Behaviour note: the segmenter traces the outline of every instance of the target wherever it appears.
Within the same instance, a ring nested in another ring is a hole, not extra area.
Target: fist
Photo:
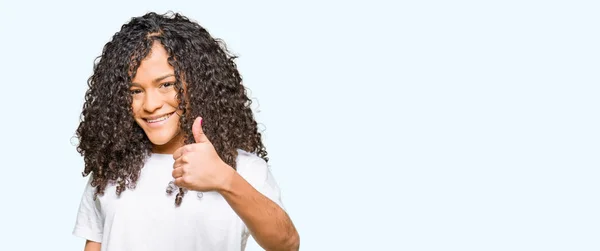
[[[172,176],[175,180],[175,185],[191,190],[200,191],[217,191],[222,190],[227,186],[230,179],[233,174],[234,170],[221,160],[214,147],[203,132],[201,124],[203,119],[199,117],[194,122],[192,128],[192,132],[195,140],[195,144],[186,145],[175,151],[173,155],[174,160]]]

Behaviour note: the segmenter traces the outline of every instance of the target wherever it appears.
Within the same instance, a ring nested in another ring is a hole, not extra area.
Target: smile
[[[162,116],[158,117],[146,118],[143,119],[151,126],[157,126],[161,125],[172,116],[175,112],[171,112],[173,113],[166,114]]]

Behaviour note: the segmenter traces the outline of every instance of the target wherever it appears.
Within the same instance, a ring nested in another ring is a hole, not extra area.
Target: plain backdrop
[[[301,236],[301,250],[600,250],[599,153],[600,6],[597,1],[306,1],[8,1],[0,1],[0,103],[3,113],[0,125],[1,152],[0,195],[0,250],[82,250],[84,241],[71,235],[85,179],[81,177],[84,162],[72,143],[93,62],[113,34],[132,17],[150,12],[178,11],[202,24],[216,37],[222,38],[239,58],[237,63],[252,97],[271,160],[271,168],[282,189],[284,203]],[[261,250],[252,240],[247,250]]]

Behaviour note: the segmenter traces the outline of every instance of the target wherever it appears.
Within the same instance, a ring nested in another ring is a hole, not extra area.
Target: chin
[[[146,134],[151,143],[154,145],[162,146],[172,141],[177,135],[176,131],[171,132],[167,132],[163,131],[162,132],[158,132],[150,133],[146,132]]]
[[[151,143],[154,145],[161,146],[162,146],[168,143],[171,140],[165,139],[159,139],[153,138],[149,138]]]
[[[148,137],[151,143],[154,145],[160,146],[165,145],[171,141],[174,137],[169,137],[159,136],[157,137]]]

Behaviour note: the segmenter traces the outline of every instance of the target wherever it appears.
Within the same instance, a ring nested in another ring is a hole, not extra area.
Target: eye
[[[167,88],[172,87],[176,84],[172,82],[168,82],[170,83],[163,83],[161,87]]]
[[[132,89],[134,90],[130,90],[130,94],[133,95],[140,94],[142,91],[139,89]]]

